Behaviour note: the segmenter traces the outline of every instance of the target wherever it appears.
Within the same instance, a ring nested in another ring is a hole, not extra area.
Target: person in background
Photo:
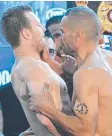
[[[61,56],[62,54],[71,55],[67,53],[70,52],[66,50],[64,43],[62,39],[62,32],[60,27],[60,23],[63,16],[64,15],[59,15],[61,16],[54,16],[49,19],[46,23],[46,32],[49,33],[49,34],[52,38],[54,41],[56,45],[57,55],[55,59],[57,62],[62,63],[64,61],[62,57]]]
[[[56,61],[61,64],[62,63],[63,63],[65,59],[63,58],[65,57],[60,56],[63,54],[73,56],[72,52],[68,49],[70,48],[66,48],[66,46],[62,39],[62,33],[60,25],[61,20],[63,16],[64,15],[60,15],[58,16],[54,16],[49,19],[46,23],[46,31],[47,35],[49,35],[54,41],[56,46],[57,54],[55,58]],[[72,98],[73,88],[73,74],[70,75],[66,70],[64,66],[64,73],[60,75],[66,83],[68,88],[68,93],[70,97],[70,99]],[[66,68],[68,69],[67,67],[71,66],[71,60],[69,63],[69,59],[66,64],[67,64]]]
[[[47,47],[49,51],[49,56],[50,54],[51,58],[55,60],[55,58],[57,54],[56,45],[53,40],[51,36],[50,37],[46,31],[45,30],[44,40],[46,44],[46,48]]]

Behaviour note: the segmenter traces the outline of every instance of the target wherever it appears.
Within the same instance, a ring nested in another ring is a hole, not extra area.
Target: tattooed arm
[[[76,99],[75,104],[73,109],[75,113],[78,117],[70,116],[68,116],[61,112],[53,108],[54,107],[48,104],[49,103],[46,99],[46,103],[44,103],[38,104],[37,100],[35,104],[33,102],[33,106],[45,114],[51,118],[58,124],[61,126],[67,131],[73,135],[78,136],[94,136],[96,128],[98,116],[98,90],[96,85],[94,86],[93,74],[89,69],[76,72],[74,78],[74,84],[75,94]]]
[[[94,71],[86,69],[85,69],[77,72],[74,76],[74,84],[75,96],[71,99],[75,101],[73,109],[75,113],[81,120],[83,124],[83,128],[79,129],[82,131],[82,135],[84,133],[86,135],[90,136],[90,135],[94,136],[98,118],[98,88],[94,80],[95,80],[93,74],[94,76]]]

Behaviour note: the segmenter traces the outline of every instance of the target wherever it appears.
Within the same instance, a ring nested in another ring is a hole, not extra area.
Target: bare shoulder
[[[14,68],[12,72],[17,73],[21,78],[25,78],[28,77],[26,78],[30,77],[30,78],[34,76],[34,78],[37,74],[39,79],[40,76],[43,77],[41,76],[46,75],[50,72],[48,72],[49,68],[49,66],[45,63],[40,60],[36,60],[31,58],[25,58],[27,59],[20,60]]]
[[[38,60],[31,58],[27,58],[20,60],[18,64],[16,65],[16,69],[23,69],[21,68],[29,69],[36,68],[37,69],[38,67],[39,70],[43,69],[47,69],[45,68],[49,66],[48,65],[40,60]]]
[[[103,67],[96,67],[92,68],[86,67],[88,68],[82,68],[77,71],[74,75],[73,80],[74,80],[74,84],[77,86],[83,86],[81,87],[85,86],[89,88],[90,86],[90,88],[93,87],[91,88],[97,87],[97,88],[101,86],[101,85],[105,80],[106,79],[110,79],[112,77],[111,72],[106,69]]]
[[[80,68],[80,69],[76,71],[73,77],[73,78],[75,82],[80,81],[80,82],[84,80],[85,81],[86,80],[91,81],[89,80],[93,78],[93,76],[94,70],[89,68]]]

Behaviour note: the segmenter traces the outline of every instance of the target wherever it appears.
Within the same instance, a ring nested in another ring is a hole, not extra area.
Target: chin
[[[37,42],[37,46],[41,46],[40,45],[42,41],[42,39],[39,39]]]

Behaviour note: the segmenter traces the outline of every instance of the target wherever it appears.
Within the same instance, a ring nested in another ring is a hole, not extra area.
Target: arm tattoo
[[[88,107],[83,103],[81,103],[76,106],[76,111],[80,113],[81,114],[87,114],[88,112]]]

